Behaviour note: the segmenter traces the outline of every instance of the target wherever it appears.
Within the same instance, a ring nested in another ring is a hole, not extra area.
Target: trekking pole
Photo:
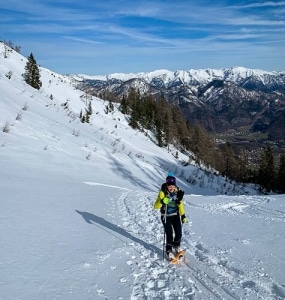
[[[163,262],[165,257],[165,252],[166,236],[166,231],[165,226],[166,226],[167,210],[167,205],[165,205],[165,209],[164,218],[163,217],[164,221],[164,227],[163,225],[164,229],[164,233],[163,248]]]

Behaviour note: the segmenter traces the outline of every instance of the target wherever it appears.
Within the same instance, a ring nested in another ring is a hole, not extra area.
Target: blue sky
[[[210,68],[226,68],[237,66],[274,71],[285,71],[285,1],[222,1],[188,0],[166,1],[100,0],[8,0],[0,0],[0,40],[10,40],[16,45],[21,46],[21,53],[26,57],[32,52],[40,65],[62,74],[76,74],[103,75],[117,72],[128,73],[146,72],[161,69],[167,69],[171,71]]]

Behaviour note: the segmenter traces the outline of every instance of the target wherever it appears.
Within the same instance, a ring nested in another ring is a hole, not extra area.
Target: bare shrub
[[[10,125],[8,121],[7,120],[2,130],[4,133],[9,133],[10,129]]]
[[[22,112],[19,112],[16,117],[16,120],[21,120],[22,118]]]
[[[4,75],[9,79],[11,79],[13,73],[11,72],[13,71],[10,71],[6,74]]]
[[[27,111],[28,107],[28,106],[27,102],[26,102],[23,108],[22,109],[22,110]]]

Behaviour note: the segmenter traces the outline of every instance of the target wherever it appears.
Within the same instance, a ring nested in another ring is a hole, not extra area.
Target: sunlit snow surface
[[[91,124],[82,124],[78,118],[79,111],[85,108],[86,100],[79,91],[75,90],[69,78],[41,68],[42,87],[39,92],[24,84],[21,76],[26,62],[25,58],[15,53],[9,53],[8,58],[0,57],[0,206],[0,226],[1,230],[0,247],[0,299],[7,300],[65,299],[69,300],[88,299],[285,299],[285,293],[285,199],[284,195],[258,195],[249,187],[240,188],[225,182],[223,178],[208,176],[193,165],[185,167],[180,163],[189,159],[179,152],[179,160],[174,158],[176,151],[158,148],[147,136],[129,128],[126,118],[116,109],[112,114],[105,114],[105,106],[109,103],[96,98],[92,100],[93,112]],[[187,250],[185,263],[176,266],[170,265],[162,259],[163,232],[159,212],[152,208],[158,190],[168,171],[176,173],[178,184],[186,191],[185,204],[188,221],[183,227],[182,247]],[[195,173],[196,185],[191,185],[184,179]],[[10,80],[6,75],[11,69],[13,74]],[[1,131],[7,125],[8,132]],[[221,191],[229,195],[219,195]],[[63,107],[67,101],[68,108]]]

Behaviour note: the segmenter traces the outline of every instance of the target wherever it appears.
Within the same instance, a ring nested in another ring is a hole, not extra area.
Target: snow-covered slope
[[[284,223],[285,219],[284,196],[258,196],[248,187],[243,189],[225,182],[222,177],[208,176],[192,164],[184,168],[180,162],[189,159],[179,152],[179,159],[175,159],[176,150],[167,151],[156,146],[147,136],[130,128],[125,117],[116,108],[113,113],[105,114],[105,101],[97,98],[92,99],[93,113],[90,124],[81,124],[78,113],[86,108],[86,101],[82,92],[75,90],[71,79],[41,67],[42,88],[38,91],[25,84],[21,78],[27,60],[15,52],[9,52],[7,58],[0,56],[0,167],[0,225],[1,231],[0,280],[0,299],[10,300],[59,299],[251,299],[273,299],[285,297],[284,279]],[[184,225],[182,246],[187,249],[186,263],[180,266],[171,266],[162,259],[163,232],[158,211],[153,211],[153,204],[158,190],[168,171],[175,172],[179,186],[186,191],[185,206],[189,222]],[[225,192],[236,195],[230,196],[218,195]],[[190,185],[186,180],[196,181],[196,185]]]

